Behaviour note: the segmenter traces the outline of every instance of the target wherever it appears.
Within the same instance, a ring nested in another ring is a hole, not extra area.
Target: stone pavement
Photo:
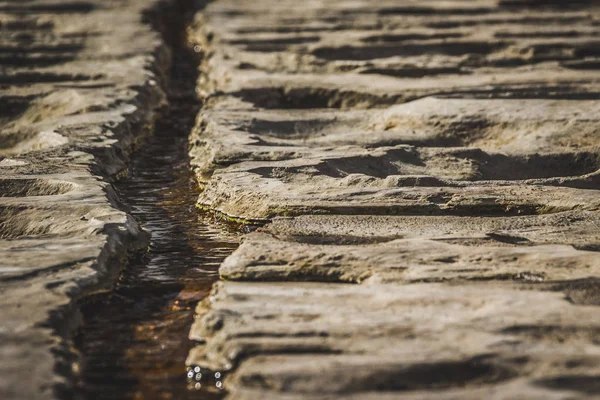
[[[56,398],[68,383],[67,378],[77,367],[66,339],[78,322],[74,303],[83,296],[111,285],[129,253],[147,246],[147,236],[127,214],[119,209],[118,199],[108,182],[125,173],[129,154],[152,124],[155,109],[164,102],[161,75],[169,63],[169,52],[159,35],[145,20],[146,11],[156,5],[155,1],[133,0],[104,1],[0,0],[0,299],[0,398],[4,400]]]
[[[197,49],[207,56],[197,91],[208,99],[190,139],[194,170],[204,187],[198,205],[235,219],[268,224],[247,236],[241,247],[220,266],[223,280],[200,306],[191,337],[199,342],[187,363],[228,371],[225,383],[231,399],[375,398],[512,399],[568,399],[600,397],[600,324],[600,255],[600,6],[594,1],[489,0],[407,1],[381,0],[219,0],[197,15],[193,36]]]

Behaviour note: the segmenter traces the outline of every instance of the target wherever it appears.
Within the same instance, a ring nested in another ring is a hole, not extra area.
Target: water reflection
[[[113,290],[87,298],[81,306],[82,328],[75,340],[75,347],[80,355],[79,380],[76,384],[76,398],[100,400],[163,399],[221,399],[224,393],[221,372],[187,370],[184,363],[190,349],[194,344],[188,337],[196,304],[209,293],[218,276],[218,265],[236,248],[240,233],[209,215],[199,215],[195,207],[198,193],[190,168],[187,152],[189,134],[200,105],[194,94],[194,83],[197,77],[197,61],[191,48],[174,46],[172,69],[169,87],[169,107],[163,110],[156,123],[154,134],[132,158],[129,175],[114,185],[120,198],[133,216],[152,236],[149,250],[129,260]],[[183,34],[185,25],[180,21],[169,21],[168,26],[183,28],[179,34]],[[174,36],[170,39],[179,42],[180,38]]]

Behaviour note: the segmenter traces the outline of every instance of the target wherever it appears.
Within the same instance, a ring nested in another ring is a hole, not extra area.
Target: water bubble
[[[192,378],[194,377],[194,372],[190,370],[187,374],[187,377],[191,379]]]
[[[194,387],[197,391],[198,390],[202,387],[201,383],[197,382],[198,383],[195,383]]]
[[[203,48],[199,45],[195,45],[194,48],[193,48],[196,53],[199,53],[202,49]]]
[[[197,381],[201,380],[202,376],[202,375],[201,373],[197,373],[195,378]]]
[[[217,388],[221,389],[222,387],[223,386],[221,381],[217,381],[215,385],[216,385]]]
[[[197,366],[194,368],[194,372],[195,372],[197,373],[201,371],[201,368]]]
[[[218,379],[221,377],[221,373],[220,372],[216,372],[215,374],[215,378]]]

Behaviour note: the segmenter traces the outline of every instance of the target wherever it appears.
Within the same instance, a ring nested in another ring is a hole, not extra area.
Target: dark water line
[[[238,234],[231,228],[198,214],[195,205],[199,191],[189,167],[188,136],[201,105],[195,94],[198,60],[185,41],[185,27],[194,10],[181,5],[161,10],[160,22],[166,40],[171,46],[173,57],[167,90],[169,105],[161,112],[152,135],[132,159],[128,176],[113,185],[130,213],[152,236],[148,251],[131,259],[112,291],[87,298],[81,305],[82,325],[74,341],[79,357],[77,380],[74,397],[85,399],[220,399],[224,393],[216,388],[214,381],[189,381],[184,363],[192,344],[187,338],[196,303],[208,294],[213,284],[218,278],[218,265],[237,245]]]

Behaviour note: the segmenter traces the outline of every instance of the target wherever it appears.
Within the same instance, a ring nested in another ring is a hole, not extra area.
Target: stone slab
[[[188,360],[189,364],[209,366],[216,370],[235,369],[225,375],[230,398],[333,398],[483,398],[506,399],[510,398],[551,399],[581,398],[595,393],[599,352],[595,340],[597,327],[591,322],[598,318],[598,307],[573,306],[561,293],[517,290],[509,287],[495,286],[422,284],[414,285],[356,285],[312,283],[240,283],[226,282],[218,285],[209,299],[197,309],[203,316],[194,325],[190,336],[205,343],[193,349]]]
[[[518,0],[422,1],[236,1],[224,0],[210,4],[197,18],[191,39],[205,57],[197,90],[207,101],[189,141],[193,166],[204,189],[197,203],[232,218],[268,223],[246,237],[242,245],[219,268],[223,280],[200,306],[191,335],[198,343],[187,363],[227,371],[225,385],[231,399],[369,398],[528,399],[592,398],[599,395],[594,316],[600,303],[598,272],[599,151],[598,111],[598,5],[591,1],[571,2]]]
[[[143,21],[145,13],[157,3],[133,0],[113,2],[91,0],[83,2],[35,0],[0,2],[0,210],[0,293],[2,305],[0,312],[0,399],[53,399],[65,395],[77,366],[68,339],[78,324],[76,302],[84,295],[110,287],[128,254],[146,247],[149,236],[120,207],[118,197],[109,183],[125,172],[129,155],[150,130],[156,109],[164,102],[161,73],[170,63],[169,51],[156,31]]]

